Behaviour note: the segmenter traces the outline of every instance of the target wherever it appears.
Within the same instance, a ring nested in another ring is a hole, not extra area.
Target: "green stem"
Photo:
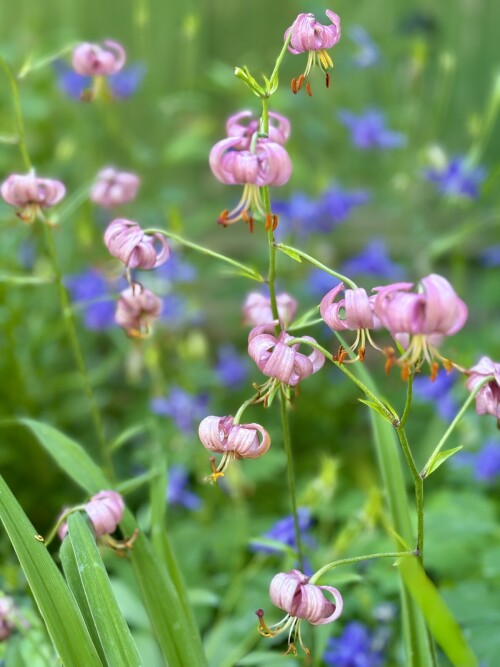
[[[255,401],[259,396],[258,392],[249,399],[242,404],[235,415],[232,423],[236,425],[239,424],[242,416],[247,407],[255,402]]]
[[[331,269],[306,253],[296,248],[282,243],[279,243],[274,246],[286,254],[288,250],[290,253],[295,254],[305,259],[318,268],[337,278],[346,284],[352,289],[357,289],[357,285],[347,277]]]
[[[410,372],[407,381],[407,392],[405,405],[402,416],[400,422],[400,426],[404,427],[408,418],[412,402],[413,392],[413,376],[414,378],[413,372]]]
[[[270,89],[267,91],[269,95],[273,93],[277,86],[279,69],[285,56],[292,37],[292,30],[290,30],[277,59],[269,80],[270,82]]]
[[[299,524],[295,478],[289,423],[287,404],[287,399],[282,387],[280,393],[280,409],[281,423],[283,435],[283,441],[287,462],[287,475],[292,507],[292,511],[298,558],[301,571],[304,571],[304,559],[302,541]]]
[[[327,572],[337,567],[341,566],[375,559],[386,558],[398,558],[408,556],[415,556],[416,554],[411,551],[404,551],[402,552],[389,552],[369,554],[363,556],[353,557],[338,560],[327,564],[321,568],[310,578],[308,583],[314,584]]]
[[[457,414],[447,429],[429,458],[420,475],[423,480],[427,475],[431,464],[439,453],[451,434],[482,387],[488,383],[496,379],[492,376],[487,376],[481,383],[477,385],[467,398]]]
[[[102,464],[109,477],[113,479],[113,468],[111,454],[106,442],[104,429],[97,403],[89,378],[82,351],[78,338],[74,316],[69,297],[65,287],[52,233],[52,229],[49,224],[44,223],[44,227],[49,254],[54,270],[62,314],[70,344],[89,404],[91,415],[100,449]]]
[[[0,62],[8,78],[11,85],[13,101],[14,103],[14,112],[18,135],[18,144],[21,155],[27,171],[31,170],[32,166],[26,143],[24,125],[21,107],[19,89],[16,77],[10,66],[0,54]]]
[[[152,228],[145,230],[145,233],[151,235],[156,234],[160,234],[168,238],[171,238],[181,244],[205,255],[212,256],[233,266],[241,270],[249,277],[260,282],[265,282],[265,280],[256,270],[226,256],[187,240],[170,231],[158,228]]]
[[[416,550],[420,560],[423,562],[424,526],[424,516],[423,512],[424,502],[423,479],[420,475],[411,451],[404,428],[401,425],[395,428],[407,463],[414,480],[417,517],[417,543]]]

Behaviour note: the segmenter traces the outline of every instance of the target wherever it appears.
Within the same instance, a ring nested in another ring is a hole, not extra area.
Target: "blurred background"
[[[500,73],[497,30],[500,9],[492,1],[408,2],[294,2],[196,0],[168,4],[157,0],[0,3],[0,53],[18,74],[28,150],[39,175],[63,180],[69,192],[54,235],[65,284],[71,294],[81,347],[110,442],[115,440],[117,479],[130,481],[127,499],[147,530],[150,524],[149,486],[132,483],[162,461],[169,469],[168,530],[184,571],[213,666],[301,664],[282,655],[283,645],[258,638],[253,610],[270,606],[266,592],[273,573],[294,567],[293,532],[267,533],[291,511],[277,407],[248,409],[244,420],[261,422],[273,436],[273,448],[263,459],[233,466],[220,488],[202,483],[210,465],[197,437],[198,422],[208,414],[234,414],[261,376],[246,355],[248,327],[241,325],[245,295],[261,286],[229,272],[216,261],[174,244],[172,261],[138,278],[164,298],[164,313],[150,340],[132,341],[113,322],[114,303],[120,288],[120,271],[102,243],[103,230],[113,217],[126,217],[146,227],[162,227],[267,272],[267,243],[261,224],[252,235],[242,221],[225,229],[216,224],[221,211],[236,204],[240,190],[217,182],[208,168],[208,152],[225,134],[226,117],[244,108],[260,115],[260,103],[234,75],[234,67],[247,65],[254,76],[271,72],[286,30],[299,12],[312,12],[323,22],[328,7],[342,17],[342,41],[330,52],[335,63],[329,90],[320,71],[311,73],[312,96],[291,93],[289,81],[304,71],[306,56],[286,56],[270,108],[290,118],[293,133],[287,145],[295,170],[288,184],[270,193],[280,220],[276,236],[352,277],[366,289],[395,280],[416,280],[433,271],[446,276],[470,308],[467,328],[447,342],[446,355],[467,369],[483,354],[499,359],[499,135]],[[354,388],[330,368],[304,382],[291,414],[299,504],[304,510],[306,555],[313,571],[329,560],[387,548],[391,543],[384,529],[384,498],[371,445],[369,417]],[[0,201],[0,409],[3,417],[26,416],[53,424],[100,458],[87,401],[67,338],[55,285],[42,281],[53,273],[41,224],[25,225]],[[499,651],[500,534],[500,441],[494,418],[474,416],[471,409],[452,440],[465,450],[427,482],[427,565],[484,664],[494,666]],[[347,603],[343,620],[307,635],[316,665],[334,665],[339,642],[353,632],[372,665],[403,665],[397,579],[385,563],[375,563],[337,575]],[[52,464],[23,429],[5,427],[0,463],[4,476],[41,534],[47,533],[62,505],[81,502],[81,494]],[[100,42],[112,38],[126,47],[129,71],[116,85],[111,103],[82,103],[68,79],[72,48],[80,41]],[[422,465],[467,395],[458,375],[418,379],[414,410],[408,424],[410,444]],[[109,165],[139,174],[142,182],[138,198],[113,212],[99,208],[87,196],[98,170]],[[316,305],[334,283],[308,265],[280,256],[277,286],[297,297],[301,314]],[[120,600],[149,667],[161,664],[125,563],[109,555],[109,561]],[[0,72],[0,178],[25,171],[15,139],[17,133],[10,85]],[[5,536],[0,537],[3,559],[0,588],[15,596],[37,627],[26,586]],[[405,388],[396,369],[385,377],[383,357],[370,350],[366,362],[387,398],[401,410]],[[273,553],[251,545],[264,534],[286,545]],[[319,325],[306,331],[334,350],[331,333]],[[28,645],[18,641],[26,665],[38,665]],[[40,277],[40,284],[15,283],[16,276]]]

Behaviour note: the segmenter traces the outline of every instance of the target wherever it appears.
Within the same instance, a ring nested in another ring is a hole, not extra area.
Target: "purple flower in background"
[[[312,294],[319,297],[323,297],[325,293],[338,285],[341,281],[333,276],[320,269],[314,268],[309,274],[307,281],[310,290]]]
[[[383,653],[383,649],[385,642],[377,641],[377,637],[363,624],[355,621],[348,623],[339,637],[330,638],[323,659],[328,667],[382,667],[384,659]]]
[[[341,272],[347,276],[354,275],[368,275],[390,280],[399,280],[404,278],[405,271],[399,264],[395,263],[390,259],[385,242],[379,239],[374,239],[367,244],[362,252],[346,261],[342,266]]]
[[[162,297],[163,306],[160,318],[161,320],[174,327],[183,324],[188,318],[186,317],[187,313],[187,303],[185,299],[175,294],[168,294]]]
[[[248,357],[239,355],[234,347],[230,345],[224,345],[218,348],[218,361],[215,370],[218,379],[222,386],[231,389],[236,389],[242,386],[247,378],[249,370]]]
[[[360,68],[369,68],[379,63],[380,57],[380,52],[378,47],[370,37],[368,33],[363,27],[358,25],[351,28],[349,32],[350,39],[355,43],[358,48],[357,54],[354,56],[353,61],[356,66]]]
[[[460,197],[474,199],[478,197],[479,193],[479,187],[486,177],[486,171],[481,167],[475,167],[468,163],[466,157],[454,157],[443,169],[428,169],[425,173],[426,178],[431,182],[435,183],[442,194],[454,197]]]
[[[85,327],[91,330],[103,330],[115,326],[114,314],[115,314],[116,303],[112,296],[113,291],[110,283],[101,272],[95,269],[89,269],[79,274],[67,277],[65,281],[66,286],[70,293],[72,300],[76,303],[81,304]]]
[[[79,74],[62,61],[59,60],[54,62],[53,66],[57,76],[59,88],[66,96],[77,100],[81,100],[92,85],[92,77]],[[109,75],[107,79],[112,96],[118,99],[124,99],[133,95],[137,90],[145,74],[145,68],[141,63],[136,63],[115,74]]]
[[[474,477],[477,481],[487,483],[494,483],[500,475],[500,443],[496,440],[490,439],[485,442],[481,448],[475,452],[460,452],[452,459],[456,465],[472,467]]]
[[[170,257],[168,262],[154,270],[154,275],[171,282],[185,283],[189,283],[195,280],[197,273],[196,268],[179,257],[179,254],[171,252]]]
[[[317,199],[314,199],[302,192],[296,192],[286,201],[276,201],[273,205],[273,212],[281,216],[277,227],[275,233],[276,238],[279,239],[283,233],[289,232],[294,233],[301,237],[307,236],[319,222],[320,216],[320,207]]]
[[[494,245],[485,249],[481,252],[480,259],[482,263],[485,267],[496,267],[500,266],[500,245]]]
[[[168,397],[157,397],[152,399],[150,403],[150,409],[157,415],[171,418],[179,430],[188,435],[192,434],[201,419],[206,415],[209,402],[209,398],[207,394],[193,395],[178,386],[173,386],[170,391]]]
[[[417,375],[414,379],[413,390],[415,397],[423,401],[433,402],[440,417],[447,422],[451,422],[458,412],[459,406],[452,395],[452,391],[457,379],[457,372],[453,371],[449,373],[442,368],[440,368],[434,381],[431,381],[430,377],[421,375]]]
[[[329,232],[334,225],[345,221],[350,215],[352,208],[365,204],[369,201],[370,197],[368,192],[361,190],[346,190],[335,184],[325,191],[321,197],[319,204],[320,210],[320,215],[314,226],[316,232]]]
[[[368,109],[358,116],[347,110],[339,110],[338,117],[341,123],[350,130],[352,143],[360,149],[376,148],[387,149],[398,148],[406,144],[406,136],[400,133],[387,129],[383,113],[375,109]]]
[[[170,466],[168,473],[168,478],[167,501],[169,505],[179,505],[191,510],[195,510],[199,509],[202,503],[201,499],[194,493],[187,489],[189,474],[185,466],[178,464]]]
[[[294,523],[293,516],[289,515],[280,520],[273,525],[270,530],[263,534],[263,538],[275,540],[295,550],[297,549]],[[301,539],[303,543],[314,548],[315,542],[307,532],[312,525],[311,511],[307,508],[298,508],[298,516],[299,530],[301,534]],[[272,546],[261,544],[257,541],[250,543],[250,548],[252,552],[273,553],[280,553],[280,549]]]

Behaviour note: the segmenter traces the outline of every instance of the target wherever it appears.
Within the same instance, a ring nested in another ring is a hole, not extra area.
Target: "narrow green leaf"
[[[103,664],[107,665],[105,654],[89,604],[78,569],[73,548],[72,549],[71,539],[67,536],[63,541],[60,548],[59,555],[66,581],[74,597],[81,612],[90,635]]]
[[[290,257],[296,261],[300,263],[302,262],[302,259],[299,254],[290,248],[287,247],[277,246],[279,250]]]
[[[95,464],[82,447],[74,441],[50,425],[26,418],[15,422],[28,428],[34,435],[42,446],[64,472],[91,495],[101,490],[110,488],[110,483],[99,467]]]
[[[38,540],[36,531],[5,482],[0,475],[0,517],[19,560],[48,631],[65,667],[102,667],[102,663],[94,646],[81,614],[62,576],[42,541]]]
[[[52,284],[55,282],[55,278],[51,276],[44,277],[42,276],[20,275],[14,275],[0,274],[0,283],[4,283],[19,286],[32,286]]]
[[[417,558],[402,558],[399,563],[399,568],[402,573],[405,584],[411,595],[421,610],[432,634],[443,651],[455,667],[478,667],[478,660],[467,643],[456,620],[444,602],[435,586],[427,576]]]
[[[116,602],[107,573],[96,544],[95,538],[82,514],[74,513],[68,517],[69,535],[77,566],[77,570],[87,599],[89,609],[102,645],[109,667],[142,667],[142,662],[127,624]]]
[[[457,447],[446,450],[440,452],[435,456],[431,458],[425,466],[422,475],[425,479],[426,478],[442,465],[445,461],[456,453],[463,449],[463,446],[457,446]]]

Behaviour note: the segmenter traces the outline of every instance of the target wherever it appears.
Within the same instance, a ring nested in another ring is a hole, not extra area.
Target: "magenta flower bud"
[[[161,234],[147,235],[137,223],[121,218],[111,221],[104,234],[104,242],[110,254],[119,259],[129,268],[152,269],[161,265],[168,259],[170,252],[166,239]]]
[[[0,189],[0,193],[5,202],[10,205],[21,209],[17,214],[25,223],[32,223],[37,215],[41,215],[41,209],[49,208],[56,204],[64,197],[66,190],[64,185],[60,181],[36,177],[34,173],[30,173],[26,175],[12,174],[3,182]]]
[[[274,328],[272,324],[266,324],[253,328],[249,335],[249,341],[248,352],[250,356],[264,375],[274,378],[286,385],[295,386],[302,380],[321,369],[325,361],[324,355],[315,349],[307,356],[297,351],[300,345],[286,345],[293,337],[282,330],[277,338],[273,334]],[[308,336],[300,337],[314,343],[314,339]]]
[[[72,64],[75,71],[79,74],[85,76],[107,76],[118,73],[123,67],[126,61],[126,56],[124,48],[118,42],[111,40],[105,40],[104,45],[108,48],[103,48],[97,44],[85,43],[81,43],[74,49],[72,57]]]
[[[232,136],[215,144],[210,153],[209,160],[210,167],[215,177],[223,183],[232,185],[236,184],[244,185],[241,199],[232,211],[224,210],[217,221],[225,226],[242,219],[249,224],[251,232],[253,228],[254,213],[266,221],[266,228],[274,228],[277,223],[277,217],[267,213],[260,192],[259,188],[263,186],[281,186],[289,180],[292,172],[292,164],[286,149],[281,145],[268,139],[258,139],[252,151],[240,148],[242,141],[241,137]]]
[[[266,324],[273,322],[273,317],[270,298],[258,292],[252,292],[247,295],[243,306],[244,324],[255,326]],[[298,305],[298,301],[286,293],[280,293],[276,298],[280,327],[285,328],[293,321]]]
[[[308,583],[309,578],[298,570],[294,569],[286,573],[278,573],[271,581],[269,593],[273,604],[286,612],[291,616],[303,619],[314,625],[322,625],[335,621],[340,617],[343,607],[343,601],[340,593],[337,589],[330,586],[317,586]],[[329,592],[333,596],[334,603],[325,597],[323,591]]]
[[[226,126],[226,132],[228,137],[240,137],[240,142],[235,146],[240,150],[249,150],[254,133],[259,132],[260,124],[259,119],[254,119],[251,111],[243,111],[229,117]],[[269,111],[269,122],[268,139],[272,142],[284,145],[290,136],[291,126],[289,120],[285,117],[277,113]],[[245,125],[239,121],[246,118],[250,121]]]
[[[115,316],[116,323],[125,330],[128,336],[136,338],[141,338],[149,336],[153,322],[158,318],[162,310],[162,300],[151,291],[138,283],[133,283],[130,287],[121,292],[117,305]]]
[[[298,15],[292,26],[287,29],[284,36],[285,42],[291,32],[291,37],[288,48],[291,53],[296,54],[308,52],[308,59],[304,73],[293,79],[291,85],[293,93],[297,93],[301,88],[313,65],[317,64],[326,74],[326,86],[329,87],[330,77],[327,69],[333,67],[333,63],[326,50],[337,44],[341,36],[340,17],[331,10],[326,10],[326,14],[332,24],[327,26],[316,21],[313,13],[302,13]],[[307,94],[312,95],[310,84],[306,83]]]
[[[130,202],[136,197],[140,184],[140,179],[136,174],[129,172],[121,172],[112,167],[106,167],[97,174],[96,180],[91,189],[90,197],[93,202],[105,208],[112,208]]]
[[[482,387],[479,390],[475,397],[477,414],[481,415],[486,414],[490,414],[500,420],[500,364],[493,362],[490,358],[483,356],[476,365],[471,368],[468,372],[469,376],[466,383],[467,389],[471,392],[475,390],[479,384],[483,382],[489,375],[493,378]]]
[[[123,516],[125,505],[122,496],[117,492],[110,490],[106,490],[98,493],[90,498],[89,502],[85,506],[85,510],[90,519],[97,537],[113,533],[116,529]]]
[[[466,322],[468,313],[467,306],[457,295],[448,281],[438,274],[431,274],[420,281],[417,292],[409,292],[415,286],[411,283],[397,283],[373,289],[377,292],[374,302],[374,313],[381,323],[407,350],[397,362],[405,368],[415,365],[418,369],[425,358],[431,365],[433,378],[437,372],[437,362],[430,362],[431,358],[440,359],[448,370],[452,367],[451,362],[440,355],[436,348],[444,337],[458,332]]]

